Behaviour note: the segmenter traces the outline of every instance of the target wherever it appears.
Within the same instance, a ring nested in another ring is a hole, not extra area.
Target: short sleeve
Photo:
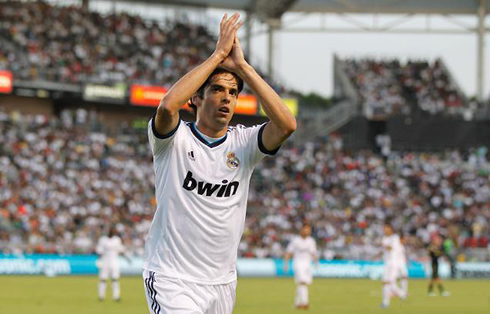
[[[157,155],[164,150],[169,147],[170,143],[172,143],[179,128],[181,124],[180,118],[177,125],[170,133],[163,135],[159,134],[155,126],[155,115],[150,120],[148,124],[148,135],[150,147],[153,155]]]
[[[262,159],[267,155],[271,156],[276,154],[278,152],[279,148],[272,151],[266,149],[263,144],[262,137],[263,131],[267,123],[262,124],[253,126],[248,128],[240,125],[238,127],[246,139],[247,152],[249,152],[249,164],[253,167]]]
[[[294,252],[295,242],[295,238],[293,238],[288,245],[286,251],[288,253],[292,253]]]
[[[97,244],[96,249],[96,253],[100,255],[100,254],[104,253],[105,247],[104,249],[105,239],[103,236],[102,238],[100,238]]]

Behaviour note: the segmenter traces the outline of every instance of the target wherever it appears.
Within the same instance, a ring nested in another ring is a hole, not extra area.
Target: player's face
[[[300,235],[305,238],[311,235],[311,227],[307,226],[306,226],[302,227],[302,228],[300,232]]]
[[[222,126],[227,126],[232,118],[237,101],[238,95],[238,86],[237,81],[231,73],[223,73],[215,75],[212,79],[211,82],[204,90],[204,96],[199,110],[199,119],[203,119],[212,124],[218,124]]]
[[[392,234],[392,231],[390,226],[386,225],[383,228],[384,234],[388,236]]]

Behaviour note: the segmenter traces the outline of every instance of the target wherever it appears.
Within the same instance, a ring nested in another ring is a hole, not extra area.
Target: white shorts
[[[169,313],[176,314],[232,314],[236,298],[236,281],[227,284],[215,285],[205,285],[184,281],[180,279],[164,277],[159,275],[154,272],[145,270],[143,273],[145,292],[149,309],[151,314],[165,314]]]
[[[99,266],[99,277],[101,280],[105,280],[109,279],[109,277],[113,280],[118,280],[120,277],[120,269],[119,265],[109,264],[102,264],[102,262]]]
[[[311,284],[312,282],[312,277],[313,279],[311,265],[309,264],[298,264],[293,267],[294,271],[295,283],[298,284],[302,283],[305,284]]]
[[[384,266],[383,271],[382,281],[385,282],[395,282],[397,278],[398,269],[397,268],[395,265],[391,265],[389,264]]]
[[[408,278],[408,273],[406,264],[400,264],[402,265],[397,265],[396,276],[398,278]]]

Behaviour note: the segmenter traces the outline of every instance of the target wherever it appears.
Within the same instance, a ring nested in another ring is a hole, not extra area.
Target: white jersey
[[[96,251],[100,256],[99,262],[105,265],[111,265],[118,264],[118,260],[119,254],[124,252],[124,247],[121,240],[119,236],[106,237],[108,236],[104,236],[99,239],[96,249]]]
[[[399,248],[400,244],[401,246],[400,240],[398,235],[394,234],[393,234],[389,236],[384,236],[382,240],[383,258],[385,265],[394,265],[396,262],[396,253]]]
[[[395,254],[394,259],[395,259],[395,263],[401,267],[406,267],[407,263],[406,258],[406,253],[405,248],[401,242],[399,240],[399,243],[396,247],[394,253]]]
[[[313,257],[317,257],[317,251],[316,244],[312,237],[308,237],[304,238],[300,236],[295,236],[289,244],[287,248],[287,252],[293,254],[294,265],[310,265],[312,261]]]
[[[250,180],[254,167],[267,154],[276,154],[266,150],[262,143],[261,136],[264,125],[247,128],[243,126],[229,127],[224,138],[211,144],[198,133],[195,124],[180,121],[176,129],[166,136],[161,136],[155,131],[154,119],[150,119],[148,133],[154,164],[157,207],[147,239],[145,248],[144,269],[167,277],[176,278],[202,284],[226,284],[237,279],[236,269],[237,249],[243,231]]]

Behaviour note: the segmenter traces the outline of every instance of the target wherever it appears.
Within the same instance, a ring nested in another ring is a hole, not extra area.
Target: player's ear
[[[202,101],[202,100],[201,96],[197,93],[196,93],[192,96],[191,100],[192,98],[192,103],[198,107],[201,105]]]

